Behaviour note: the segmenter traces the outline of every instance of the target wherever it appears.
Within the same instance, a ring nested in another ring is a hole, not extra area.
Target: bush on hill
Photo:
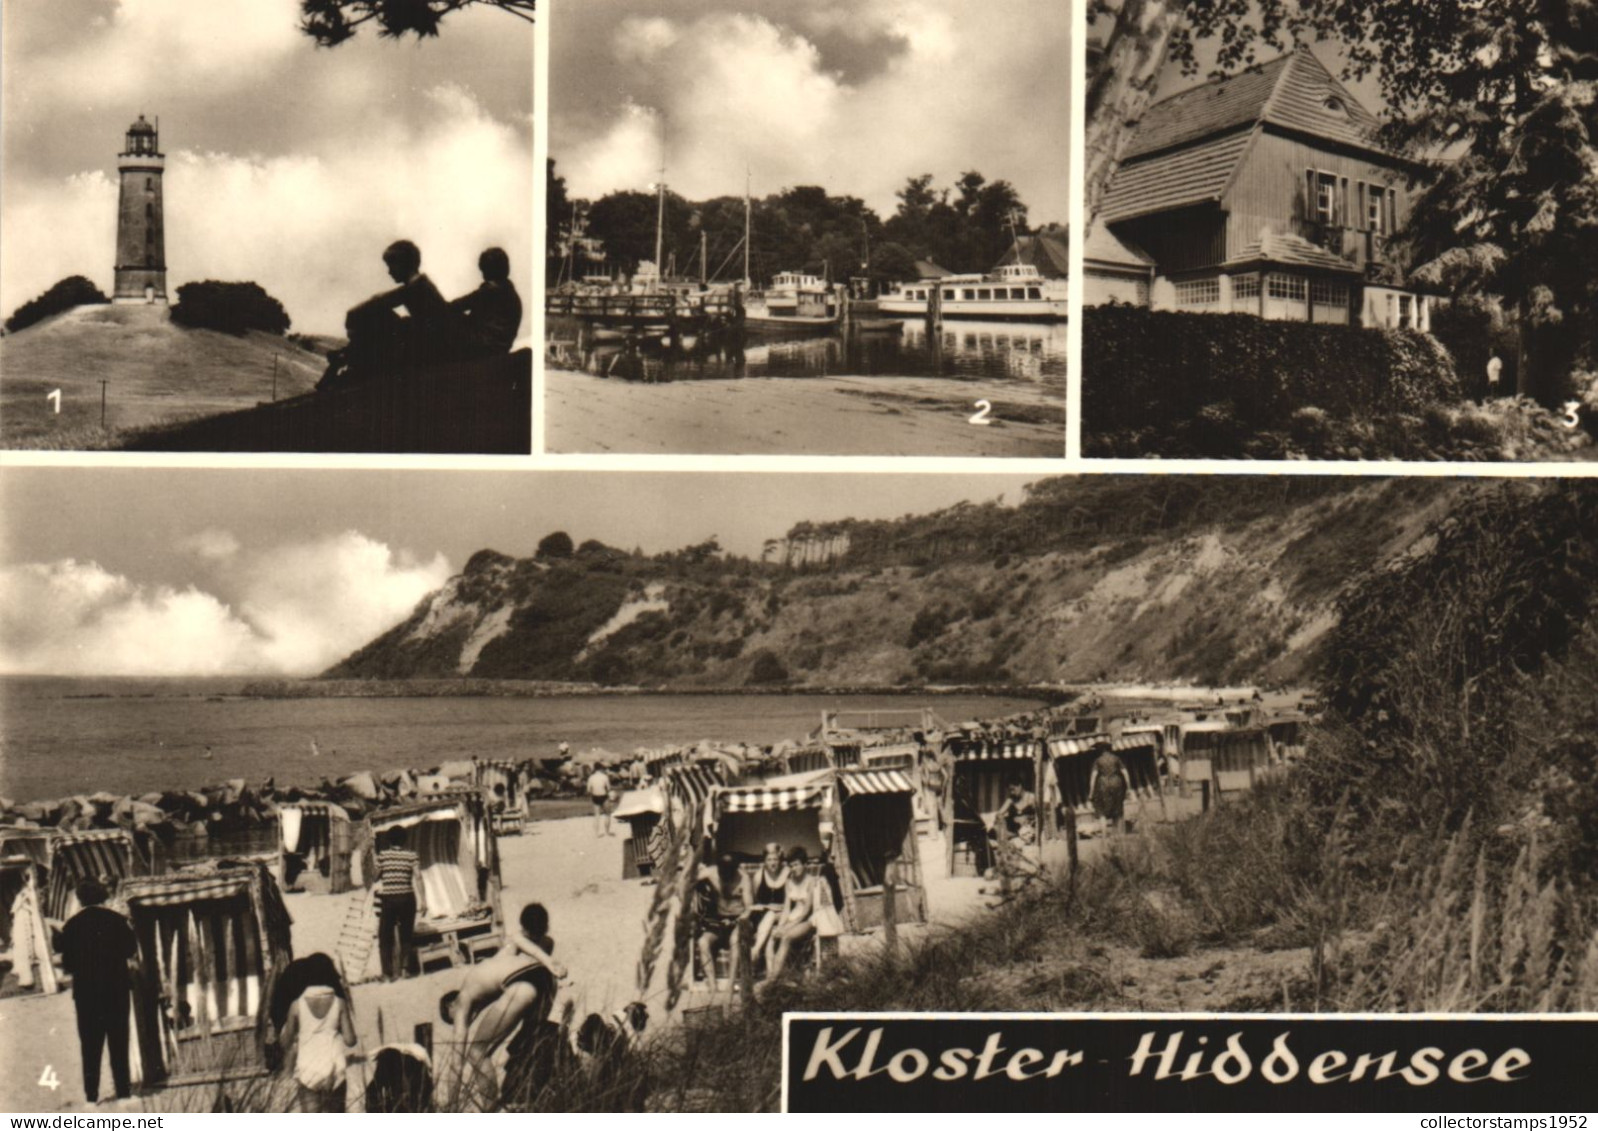
[[[85,277],[74,275],[58,281],[42,294],[19,307],[5,322],[6,331],[14,333],[76,306],[109,303],[110,299]]]
[[[220,282],[209,280],[186,284],[178,288],[178,302],[171,310],[172,321],[193,328],[210,329],[241,336],[251,329],[279,335],[287,332],[292,322],[281,304],[254,282]]]

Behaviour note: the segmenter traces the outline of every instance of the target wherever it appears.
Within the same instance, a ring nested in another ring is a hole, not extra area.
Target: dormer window
[[[1348,112],[1343,100],[1339,97],[1335,95],[1329,95],[1323,101],[1323,105],[1325,109],[1335,114],[1344,115]]]

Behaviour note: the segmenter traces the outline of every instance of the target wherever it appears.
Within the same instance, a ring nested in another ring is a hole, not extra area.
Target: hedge
[[[1411,331],[1266,320],[1254,316],[1159,312],[1128,306],[1089,307],[1083,311],[1082,394],[1084,440],[1089,455],[1240,456],[1249,437],[1267,431],[1289,431],[1304,424],[1302,409],[1316,408],[1335,421],[1420,414],[1434,405],[1458,402],[1462,389],[1447,351],[1427,334]]]

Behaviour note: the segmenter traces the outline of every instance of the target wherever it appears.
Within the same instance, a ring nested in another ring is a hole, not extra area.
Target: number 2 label
[[[974,402],[975,406],[979,411],[968,419],[968,423],[979,425],[988,425],[992,423],[988,418],[992,408],[991,404],[986,398]]]
[[[59,388],[47,393],[47,400],[51,401],[53,405],[53,410],[55,414],[59,414],[61,410],[62,393]]]

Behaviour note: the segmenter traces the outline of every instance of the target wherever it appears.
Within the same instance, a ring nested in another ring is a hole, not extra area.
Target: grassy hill
[[[140,430],[272,401],[275,368],[277,400],[311,391],[325,367],[325,359],[283,338],[254,331],[242,337],[173,325],[164,306],[82,306],[0,339],[0,443],[9,448],[94,449],[117,447]],[[47,395],[61,389],[59,414]],[[102,380],[105,384],[105,429],[101,428]]]

